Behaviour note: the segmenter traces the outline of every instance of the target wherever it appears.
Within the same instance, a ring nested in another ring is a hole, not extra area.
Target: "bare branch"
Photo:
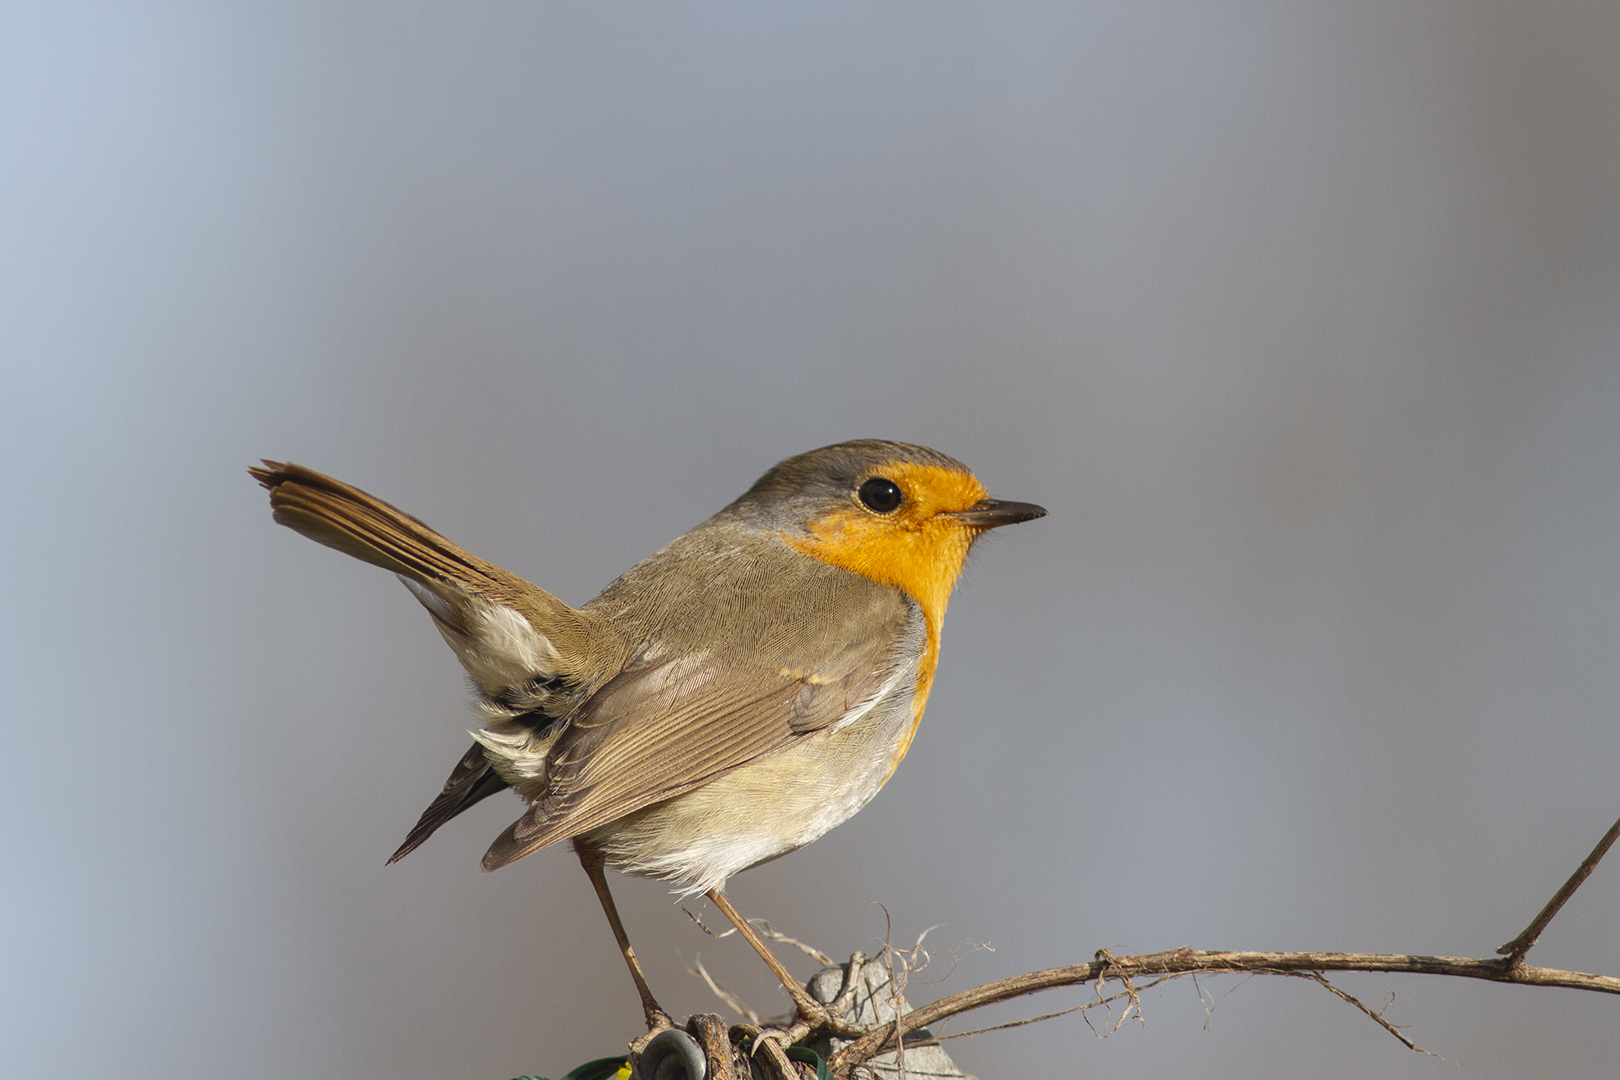
[[[836,1016],[844,1016],[850,1014],[854,1008],[855,997],[860,986],[863,969],[868,960],[864,953],[856,950],[850,958],[843,988],[828,1006],[829,1012]]]
[[[835,1067],[862,1061],[889,1048],[897,1031],[901,1035],[975,1008],[1058,987],[1081,985],[1101,978],[1120,979],[1149,976],[1176,976],[1195,973],[1246,973],[1295,975],[1328,971],[1400,972],[1443,975],[1528,985],[1558,986],[1620,995],[1620,978],[1509,963],[1508,959],[1477,959],[1397,954],[1227,952],[1182,949],[1144,956],[1100,958],[1094,962],[1047,969],[993,982],[951,995],[908,1013],[901,1022],[888,1023],[839,1050]]]
[[[798,1080],[798,1074],[787,1057],[776,1033],[762,1029],[756,1025],[739,1024],[732,1027],[730,1033],[733,1042],[751,1047],[749,1054],[753,1061],[762,1063],[762,1069],[771,1080]]]
[[[1514,940],[1499,947],[1497,953],[1507,956],[1510,964],[1520,963],[1523,957],[1537,942],[1540,935],[1552,919],[1593,871],[1612,845],[1620,838],[1620,820],[1617,820],[1598,844],[1525,930]]]
[[[822,1033],[853,1036],[828,1060],[836,1076],[846,1077],[873,1057],[892,1050],[903,1075],[907,1035],[971,1010],[1046,990],[1095,983],[1092,1000],[1066,1009],[978,1030],[1000,1030],[1078,1012],[1090,1027],[1089,1011],[1102,1006],[1110,1016],[1097,1033],[1101,1038],[1119,1029],[1133,1014],[1145,1027],[1140,992],[1177,977],[1205,974],[1276,975],[1311,980],[1360,1011],[1411,1050],[1429,1055],[1384,1015],[1393,994],[1377,1012],[1324,977],[1327,970],[1429,974],[1535,986],[1554,986],[1620,995],[1620,978],[1526,965],[1523,956],[1620,837],[1619,820],[1518,938],[1499,949],[1500,960],[1420,955],[1316,952],[1302,953],[1207,951],[1184,948],[1148,955],[1117,957],[1104,948],[1091,963],[1069,965],[998,980],[951,995],[909,1012],[901,995],[909,974],[927,966],[926,930],[908,950],[891,945],[889,911],[883,906],[886,926],[882,954],[894,1016],[865,1026],[841,1020],[821,1024]],[[755,1022],[734,1027],[730,1037],[757,1036],[755,1054],[773,1074],[792,1069],[780,1048],[814,1033],[811,1024],[801,1019],[786,1028],[761,1033],[758,1016],[717,984],[700,965],[693,973],[706,980],[717,995]],[[852,1008],[866,957],[858,953],[852,957],[831,1015],[841,1017]],[[826,961],[825,954],[774,931],[760,919],[765,934]],[[917,1047],[978,1032],[937,1036],[925,1031],[911,1045]],[[1112,1002],[1127,1002],[1118,1018],[1112,1016]],[[1199,986],[1199,995],[1207,1013],[1214,1007]],[[1105,984],[1119,982],[1120,992],[1105,995]],[[716,935],[688,910],[687,914],[707,933]]]

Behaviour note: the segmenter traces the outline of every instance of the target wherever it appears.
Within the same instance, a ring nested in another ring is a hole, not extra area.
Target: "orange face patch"
[[[906,591],[920,604],[933,632],[938,626],[951,590],[960,573],[976,531],[940,514],[969,508],[986,497],[987,491],[973,475],[930,465],[895,463],[870,470],[857,481],[880,477],[894,482],[902,491],[902,504],[891,513],[881,514],[865,508],[851,491],[848,503],[807,524],[811,538],[787,537],[792,546],[821,560]]]
[[[987,491],[973,475],[936,466],[911,463],[893,463],[867,471],[855,485],[877,476],[894,482],[903,492],[901,506],[889,514],[879,514],[862,505],[851,490],[849,503],[806,524],[811,537],[783,536],[784,541],[806,554],[881,583],[902,588],[917,602],[925,618],[927,639],[920,661],[911,728],[897,748],[890,764],[890,774],[906,752],[926,704],[938,656],[939,634],[948,600],[974,539],[982,530],[940,515],[965,510],[987,497]]]

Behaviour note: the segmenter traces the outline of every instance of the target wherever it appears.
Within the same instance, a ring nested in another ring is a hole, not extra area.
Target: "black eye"
[[[860,500],[866,507],[878,513],[887,514],[892,512],[900,506],[903,498],[901,490],[893,481],[880,477],[875,477],[864,482],[858,492]]]

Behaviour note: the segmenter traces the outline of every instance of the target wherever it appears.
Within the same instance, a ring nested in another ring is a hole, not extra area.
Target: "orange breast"
[[[900,485],[906,497],[901,508],[892,515],[874,514],[854,505],[842,507],[808,524],[809,537],[785,535],[781,538],[800,551],[874,581],[905,590],[918,604],[925,618],[926,636],[914,692],[912,722],[894,749],[885,782],[907,752],[926,705],[937,662],[941,627],[950,594],[961,572],[975,532],[941,513],[967,509],[987,496],[986,490],[973,475],[935,466],[896,462],[877,471]]]

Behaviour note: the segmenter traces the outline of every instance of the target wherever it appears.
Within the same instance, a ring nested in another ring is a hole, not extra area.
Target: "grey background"
[[[464,747],[470,723],[458,669],[410,597],[385,575],[276,528],[243,468],[260,456],[292,458],[366,487],[576,604],[793,452],[860,435],[925,442],[967,461],[999,496],[1045,503],[1052,515],[984,544],[954,600],[930,712],[908,760],[874,805],[809,849],[734,880],[740,907],[836,954],[878,946],[887,906],[899,942],[932,925],[941,953],[914,1000],[1114,948],[1348,949],[1484,956],[1519,930],[1620,812],[1620,6],[1607,2],[1356,3],[720,4],[12,3],[0,18],[0,440],[4,453],[0,1071],[9,1076],[482,1078],[561,1072],[622,1046],[638,1010],[586,881],[565,849],[484,876],[476,859],[520,806],[492,799],[398,867],[382,865]],[[1615,999],[1423,978],[1343,977],[1446,1062],[1412,1054],[1319,988],[1224,978],[1178,983],[1146,997],[1147,1025],[1097,1042],[1076,1016],[952,1045],[980,1076],[1435,1077],[1614,1076],[1620,1048]],[[718,1007],[686,969],[698,957],[738,993],[772,1010],[785,1001],[738,941],[705,939],[659,884],[618,878],[618,894],[655,986],[674,1011]],[[1609,862],[1558,919],[1533,961],[1620,974],[1620,863]],[[996,1020],[1077,1003],[1072,991],[995,1014]]]

